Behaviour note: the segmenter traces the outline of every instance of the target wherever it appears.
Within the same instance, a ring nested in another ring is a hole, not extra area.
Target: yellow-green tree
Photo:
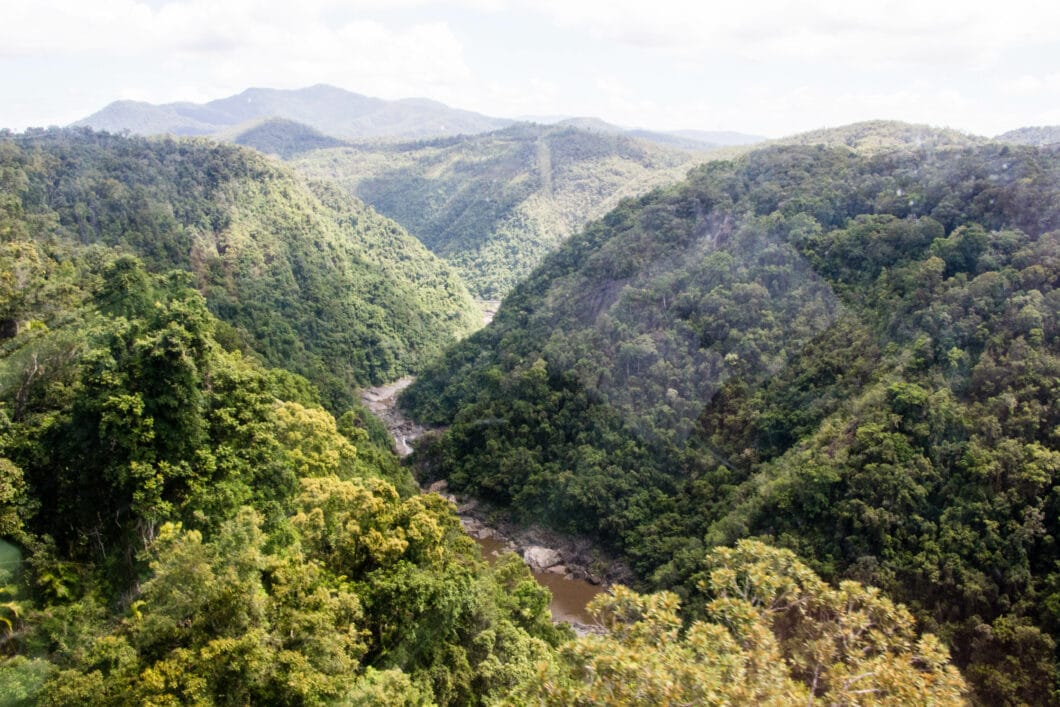
[[[679,615],[680,601],[672,592],[642,595],[618,586],[589,606],[607,634],[587,637],[564,647],[560,667],[546,667],[533,683],[525,686],[513,701],[542,701],[549,704],[831,704],[854,705],[963,704],[965,687],[945,648],[930,633],[918,637],[909,611],[880,595],[878,590],[851,581],[832,588],[789,552],[747,539],[730,548],[716,548],[706,556],[701,587],[708,596],[705,617],[684,629]]]

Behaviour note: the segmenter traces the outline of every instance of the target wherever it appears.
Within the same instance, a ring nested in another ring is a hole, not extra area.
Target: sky
[[[495,116],[596,116],[624,126],[657,129],[733,130],[772,137],[870,119],[896,119],[991,135],[1021,126],[1060,124],[1060,2],[1033,0],[937,2],[930,0],[816,0],[747,0],[721,3],[657,0],[247,0],[0,0],[0,128],[66,125],[118,99],[201,102],[232,95],[250,87],[297,88],[323,83],[386,99],[421,96]]]

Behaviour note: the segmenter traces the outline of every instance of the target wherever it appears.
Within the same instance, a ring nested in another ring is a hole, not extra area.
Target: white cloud
[[[562,26],[581,29],[597,37],[636,46],[686,54],[724,54],[765,61],[789,58],[831,59],[853,65],[936,62],[940,61],[990,63],[999,51],[1028,42],[1053,42],[1060,23],[1060,3],[1037,0],[1011,0],[1002,6],[995,1],[975,0],[958,3],[924,2],[920,0],[892,0],[888,2],[856,0],[818,0],[803,3],[780,0],[728,3],[693,3],[680,0],[581,0],[521,0],[528,9],[535,9]]]
[[[941,89],[921,82],[904,89],[887,92],[868,88],[832,92],[829,87],[812,84],[794,85],[779,89],[775,87],[747,86],[736,94],[719,99],[703,98],[680,105],[657,105],[652,109],[638,112],[642,119],[661,129],[685,128],[718,129],[733,129],[775,137],[806,131],[874,119],[892,119],[969,130],[968,119],[977,113],[976,104],[971,98],[954,89]],[[1009,123],[997,121],[973,126],[983,134],[994,134],[1010,127]],[[615,117],[614,122],[624,122]]]
[[[0,26],[0,57],[47,58],[97,53],[134,62],[157,63],[177,75],[197,75],[197,96],[238,91],[252,84],[293,88],[327,81],[388,97],[421,93],[430,88],[469,79],[460,42],[445,23],[433,22],[394,27],[352,14],[352,19],[334,22],[326,14],[339,8],[347,18],[357,5],[326,0],[307,0],[299,3],[241,0],[188,0],[155,7],[136,0],[119,0],[96,4],[66,0],[38,0],[0,5],[6,21]],[[173,100],[173,95],[155,95],[155,91],[172,91],[172,86],[141,85],[126,92],[146,100]]]
[[[1015,79],[1005,83],[1002,87],[1003,92],[1011,96],[1031,98],[1052,95],[1060,99],[1060,72],[1041,75],[1024,74]]]
[[[433,7],[497,12],[519,9],[542,14],[560,26],[583,30],[597,37],[640,47],[688,53],[722,52],[750,57],[834,57],[848,61],[915,60],[952,56],[957,60],[984,55],[1020,42],[1053,41],[1060,22],[1060,3],[1037,0],[1010,0],[1001,7],[995,2],[936,3],[919,0],[864,1],[846,0],[818,0],[808,3],[773,0],[733,3],[692,3],[685,0],[343,0],[179,0],[158,5],[141,0],[109,0],[103,3],[80,0],[0,0],[4,21],[0,28],[0,55],[17,56],[68,53],[90,50],[122,51],[131,54],[151,50],[222,51],[251,41],[276,40],[282,35],[329,28],[329,16]]]
[[[147,51],[161,52],[179,50],[195,52],[223,51],[248,44],[279,41],[287,37],[338,33],[349,27],[347,22],[334,23],[334,17],[366,17],[384,11],[433,7],[462,8],[483,11],[497,11],[503,8],[503,0],[268,0],[173,0],[161,3],[144,0],[0,0],[0,14],[5,19],[0,26],[0,56],[50,56],[96,50],[132,54]]]

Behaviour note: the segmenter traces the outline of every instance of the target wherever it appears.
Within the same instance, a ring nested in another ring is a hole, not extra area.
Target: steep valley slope
[[[355,400],[353,390],[360,384],[385,382],[410,372],[453,341],[480,326],[480,315],[459,277],[398,225],[328,184],[310,184],[287,168],[251,150],[199,140],[125,138],[81,129],[40,131],[0,139],[0,166],[4,182],[0,229],[9,238],[27,238],[56,244],[117,246],[137,255],[155,272],[175,268],[189,271],[211,310],[232,327],[230,334],[270,362],[305,375],[320,387],[333,410]]]
[[[456,487],[572,532],[590,533],[625,554],[649,586],[676,590],[693,607],[702,606],[703,556],[710,548],[753,536],[793,549],[828,579],[855,579],[879,586],[945,639],[983,702],[1049,702],[1056,663],[1060,496],[1060,155],[1055,150],[955,140],[947,134],[895,144],[860,125],[849,131],[873,149],[797,145],[773,147],[701,166],[679,185],[628,201],[568,240],[506,298],[492,324],[455,347],[407,390],[401,402],[417,419],[449,428],[419,452],[426,468]],[[1015,667],[1007,656],[1030,656]]]

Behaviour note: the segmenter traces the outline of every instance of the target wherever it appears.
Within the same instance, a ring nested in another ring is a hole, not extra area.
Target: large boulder
[[[523,550],[523,558],[526,563],[532,570],[539,571],[545,570],[562,562],[562,557],[559,552],[553,549],[540,546],[529,546]]]

